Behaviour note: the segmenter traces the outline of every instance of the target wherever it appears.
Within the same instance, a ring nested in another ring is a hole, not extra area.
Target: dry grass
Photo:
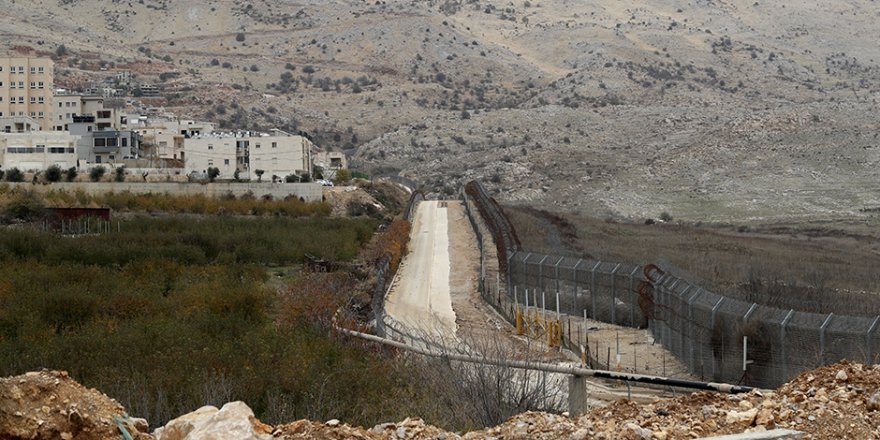
[[[505,208],[520,236],[524,247],[530,251],[591,257],[602,260],[658,264],[662,267],[673,268],[701,286],[725,295],[777,307],[828,313],[875,315],[880,305],[880,297],[875,295],[880,276],[876,269],[880,264],[880,256],[871,248],[876,239],[870,231],[824,225],[783,226],[777,225],[757,226],[742,231],[730,226],[709,226],[671,223],[650,225],[612,222],[598,219],[519,208]]]

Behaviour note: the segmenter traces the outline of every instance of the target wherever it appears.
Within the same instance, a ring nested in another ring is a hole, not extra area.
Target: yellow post
[[[515,315],[516,325],[516,329],[517,335],[522,335],[524,334],[523,323],[523,318],[522,313],[518,306],[517,305]]]

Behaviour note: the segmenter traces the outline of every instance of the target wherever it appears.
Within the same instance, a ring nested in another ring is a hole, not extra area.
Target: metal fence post
[[[538,281],[538,286],[542,291],[542,293],[545,289],[544,277],[543,275],[544,263],[547,259],[548,257],[546,254],[540,261],[538,264],[539,268]]]
[[[880,323],[880,316],[877,316],[872,323],[869,328],[866,334],[866,364],[870,365],[874,363],[873,358],[872,335],[878,326],[878,323]]]
[[[559,264],[560,264],[564,257],[559,257],[559,259],[554,266],[555,276],[555,289],[557,293],[557,296],[560,289],[559,268]]]
[[[833,313],[829,313],[828,317],[825,320],[820,328],[820,349],[819,366],[826,364],[825,363],[825,338],[827,326],[829,325],[833,317]]]
[[[690,371],[694,372],[696,368],[694,342],[693,319],[693,304],[697,297],[703,292],[702,288],[698,288],[696,293],[689,298],[687,304],[688,338],[689,342]]]
[[[591,270],[591,292],[590,296],[591,296],[592,319],[596,320],[596,278],[595,273],[597,268],[602,264],[599,260]]]
[[[722,296],[719,299],[713,307],[711,311],[710,322],[710,332],[714,331],[716,320],[716,315],[718,309],[726,298]],[[716,366],[717,362],[713,355],[712,370],[713,380],[716,380]],[[723,351],[722,353],[722,362],[723,360]]]
[[[618,263],[611,272],[611,318],[612,324],[616,325],[616,297],[617,299],[616,290],[616,274],[622,264]]]
[[[639,267],[637,265],[629,275],[629,279],[630,303],[630,326],[635,327],[634,317],[635,315],[635,309],[637,306],[636,294],[634,284],[634,280],[635,274],[639,271]]]
[[[576,311],[580,305],[578,295],[579,286],[578,285],[578,267],[584,262],[580,258],[573,268],[572,273],[573,282],[574,286],[574,305],[572,311]]]
[[[522,284],[523,284],[527,287],[529,287],[528,279],[527,266],[527,262],[529,258],[530,258],[532,254],[528,252],[523,260],[522,268],[523,266],[523,279]]]
[[[788,381],[788,361],[786,351],[786,343],[785,338],[786,326],[793,316],[795,312],[792,308],[789,311],[782,321],[780,325],[780,342],[782,363],[783,375],[782,382]]]

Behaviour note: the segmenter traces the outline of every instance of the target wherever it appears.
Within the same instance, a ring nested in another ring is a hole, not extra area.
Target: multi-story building
[[[121,163],[125,160],[135,159],[139,158],[140,137],[138,133],[128,130],[116,130],[111,127],[99,128],[93,115],[75,117],[69,128],[70,134],[78,137],[77,150],[80,160],[92,164],[108,164]]]
[[[212,133],[214,128],[213,123],[171,118],[147,118],[142,124],[132,128],[142,134],[148,158],[183,160],[185,155],[184,150],[184,140],[203,134]]]
[[[65,132],[45,131],[34,131],[18,133],[0,133],[0,162],[5,170],[17,168],[23,171],[37,171],[44,170],[54,164],[64,169],[78,166],[77,137]]]
[[[19,117],[26,116],[38,120],[43,130],[51,130],[55,125],[52,120],[54,62],[49,58],[23,57],[0,57],[0,117],[14,116]]]
[[[207,173],[208,168],[215,167],[220,170],[220,178],[231,178],[237,170],[241,179],[260,179],[257,170],[262,170],[263,174],[262,178],[268,180],[275,176],[282,179],[289,175],[303,176],[311,173],[313,143],[301,136],[295,136],[279,130],[274,130],[270,133],[261,133],[245,132],[201,134],[184,140],[184,156],[186,172]]]

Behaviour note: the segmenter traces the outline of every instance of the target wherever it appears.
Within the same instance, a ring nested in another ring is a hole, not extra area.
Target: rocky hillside
[[[873,118],[880,81],[880,48],[875,44],[880,6],[873,1],[780,3],[745,0],[656,0],[635,5],[608,0],[589,2],[563,1],[438,0],[417,2],[307,1],[203,1],[0,0],[2,32],[11,52],[41,51],[58,57],[59,84],[73,87],[123,68],[164,87],[164,98],[147,100],[183,114],[217,119],[225,127],[275,126],[309,132],[320,144],[354,153],[355,164],[376,173],[401,174],[423,182],[434,191],[450,194],[465,179],[481,178],[498,191],[503,201],[636,219],[668,211],[678,218],[723,221],[836,216],[880,207],[874,171],[880,159]]]
[[[134,438],[167,440],[226,439],[411,439],[480,439],[485,438],[528,439],[684,439],[783,428],[804,432],[810,439],[842,438],[865,439],[880,437],[880,365],[851,364],[844,362],[805,373],[775,391],[755,392],[745,395],[726,395],[701,392],[644,405],[621,401],[578,417],[541,413],[525,413],[511,418],[502,425],[464,434],[450,433],[414,418],[397,423],[384,423],[369,429],[349,426],[337,420],[322,422],[302,420],[273,427],[261,423],[244,403],[232,402],[220,408],[205,407],[174,420],[149,434],[145,420],[128,417],[116,402],[94,390],[82,387],[62,372],[42,371],[0,380],[0,437],[18,439],[92,439],[117,437],[124,431]]]

